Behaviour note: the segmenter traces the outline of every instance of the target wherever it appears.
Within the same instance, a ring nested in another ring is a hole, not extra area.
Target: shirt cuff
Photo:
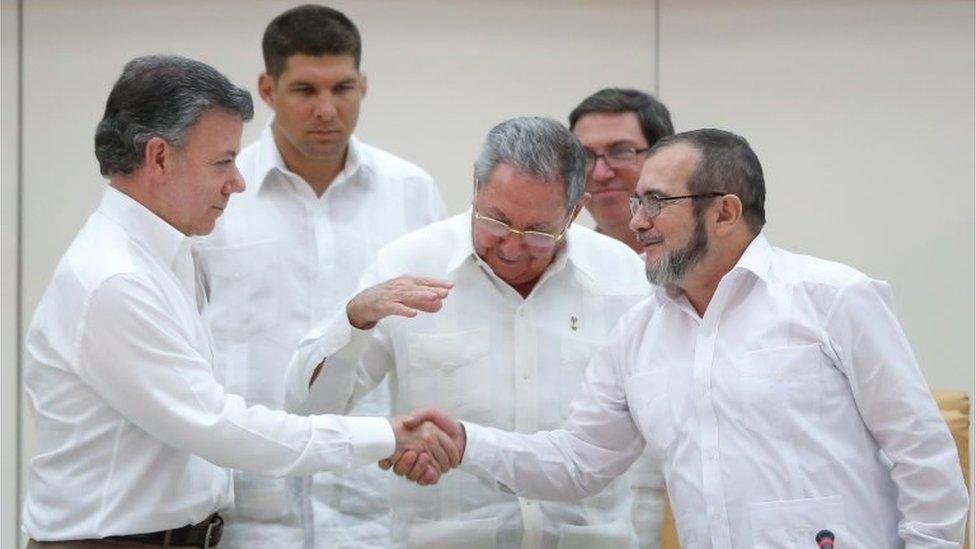
[[[394,454],[396,443],[394,432],[389,420],[382,417],[365,417],[333,416],[326,415],[312,417],[324,423],[330,418],[337,420],[343,425],[343,429],[347,435],[350,447],[348,467],[353,468],[368,464],[377,462]],[[317,422],[316,427],[322,424]]]
[[[491,473],[491,465],[494,461],[497,447],[494,434],[491,429],[465,421],[461,421],[466,435],[464,452],[461,463],[462,468]]]

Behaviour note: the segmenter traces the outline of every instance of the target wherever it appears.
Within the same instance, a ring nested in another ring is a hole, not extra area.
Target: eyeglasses
[[[619,145],[611,147],[605,154],[596,154],[589,150],[585,150],[586,160],[586,169],[588,173],[593,170],[598,159],[603,158],[609,168],[616,169],[631,167],[636,163],[637,156],[648,151],[650,147],[640,149],[627,145]]]
[[[497,238],[505,238],[511,233],[515,233],[521,236],[524,243],[530,247],[542,249],[548,249],[554,247],[557,243],[564,235],[572,221],[572,217],[564,229],[557,234],[553,234],[540,231],[534,231],[530,230],[526,231],[516,229],[501,221],[481,215],[476,209],[472,209],[476,225],[490,235]]]
[[[714,191],[716,192],[712,192],[671,197],[660,197],[652,195],[645,195],[644,197],[632,196],[629,201],[631,215],[635,215],[641,209],[649,218],[653,218],[660,214],[662,208],[672,201],[683,199],[711,198],[726,195],[727,193]]]

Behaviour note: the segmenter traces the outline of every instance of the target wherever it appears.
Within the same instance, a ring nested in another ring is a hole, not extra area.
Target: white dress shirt
[[[610,345],[599,351],[587,370],[585,388],[564,429],[526,437],[468,423],[465,465],[489,474],[504,486],[528,497],[567,498],[589,495],[625,469],[645,444],[665,458],[664,470],[683,548],[814,548],[817,531],[829,528],[842,548],[960,547],[968,505],[957,452],[894,314],[889,287],[846,266],[771,248],[762,234],[754,239],[733,270],[723,277],[703,317],[699,317],[683,294],[671,295],[664,288],[626,314]]]
[[[366,464],[391,453],[395,443],[389,423],[380,418],[303,417],[246,405],[242,398],[225,392],[212,373],[211,337],[200,316],[189,239],[130,197],[108,186],[101,203],[64,254],[40,302],[25,341],[25,390],[37,420],[37,454],[30,460],[23,529],[34,540],[70,540],[159,531],[196,523],[233,502],[230,473],[225,467],[257,471],[269,475],[299,475],[325,469],[343,469]]]
[[[354,138],[350,142],[345,166],[320,198],[306,181],[286,168],[268,125],[259,139],[244,149],[236,161],[248,186],[244,193],[234,198],[213,233],[198,245],[195,251],[209,299],[205,315],[214,335],[215,372],[228,391],[242,396],[248,404],[281,409],[284,403],[284,376],[288,361],[302,337],[338,303],[344,303],[380,247],[396,237],[445,217],[444,205],[431,176],[416,166]],[[386,547],[388,536],[387,488],[390,475],[373,466],[343,473],[321,473],[313,479],[268,477],[240,471],[234,473],[235,507],[224,515],[227,522],[221,547],[274,548],[282,547]],[[389,397],[385,385],[363,400],[351,415],[390,416]]]
[[[567,233],[565,249],[559,253],[526,299],[494,274],[473,250],[470,211],[410,234],[383,248],[359,285],[364,288],[403,274],[449,279],[455,284],[439,312],[410,318],[388,316],[367,332],[350,327],[343,307],[304,340],[289,369],[289,404],[302,411],[345,410],[389,375],[392,379],[393,404],[397,414],[432,405],[462,418],[527,433],[560,426],[568,415],[570,401],[578,393],[585,365],[595,349],[602,344],[621,314],[647,295],[650,290],[637,255],[621,243],[574,224]],[[581,547],[634,547],[630,487],[624,478],[580,503],[541,502],[500,492],[474,475],[462,472],[445,475],[435,487],[421,487],[394,476],[391,485],[393,545],[412,548]],[[310,372],[327,356],[326,365],[309,394]]]

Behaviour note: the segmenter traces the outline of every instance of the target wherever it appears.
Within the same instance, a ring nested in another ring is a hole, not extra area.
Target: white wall
[[[607,84],[659,90],[679,129],[716,125],[742,133],[752,142],[767,172],[769,235],[777,245],[849,263],[894,285],[900,315],[931,385],[972,390],[974,379],[974,132],[974,10],[971,2],[942,0],[792,2],[779,0],[662,0],[657,37],[654,1],[463,1],[451,3],[419,0],[335,2],[358,23],[365,39],[364,66],[371,84],[358,131],[361,137],[421,164],[436,177],[453,213],[462,209],[470,196],[470,166],[481,139],[492,125],[510,116],[541,113],[562,120],[582,97]],[[127,59],[151,52],[181,53],[210,63],[253,92],[261,63],[259,38],[269,18],[298,2],[173,0],[166,2],[32,0],[23,7],[23,118],[22,299],[23,323],[27,323],[57,260],[99,199],[103,185],[93,153],[93,133],[111,86]],[[9,417],[10,384],[16,371],[10,342],[18,339],[10,273],[16,273],[16,173],[9,168],[16,156],[10,64],[12,0],[4,0],[3,43],[3,412],[3,546],[7,548],[13,526],[10,449],[17,436]],[[260,104],[254,121],[245,130],[245,142],[255,137],[270,113]],[[24,414],[22,466],[32,453],[30,415]],[[660,82],[654,82],[656,58],[660,57]]]

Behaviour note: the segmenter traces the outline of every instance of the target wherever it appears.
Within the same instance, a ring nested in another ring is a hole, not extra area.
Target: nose
[[[630,229],[636,233],[641,230],[647,230],[653,227],[653,219],[644,212],[643,208],[638,208],[634,214],[633,212],[629,225]]]
[[[521,235],[509,231],[508,235],[501,239],[498,246],[504,256],[509,259],[514,259],[520,255],[523,244]]]
[[[334,118],[337,114],[337,110],[333,99],[330,94],[323,94],[316,103],[314,114],[318,117],[327,120]]]
[[[242,175],[235,165],[233,177],[229,185],[228,190],[226,194],[239,193],[243,192],[246,188],[246,183]]]
[[[605,157],[601,156],[595,159],[593,168],[590,174],[590,178],[595,181],[605,181],[611,178],[615,175],[615,171],[609,165]]]

